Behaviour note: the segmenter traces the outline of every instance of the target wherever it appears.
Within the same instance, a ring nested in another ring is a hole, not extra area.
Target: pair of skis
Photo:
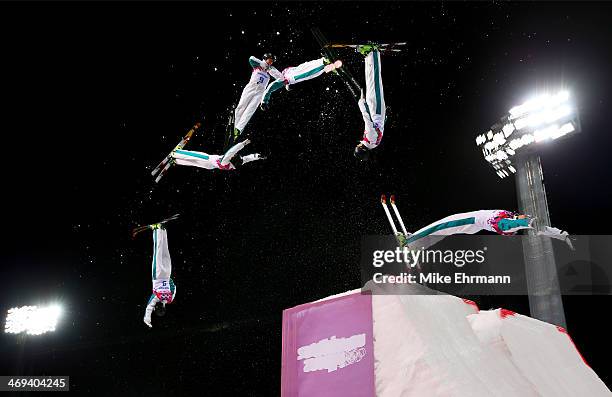
[[[172,156],[175,151],[183,148],[189,141],[195,132],[201,127],[201,123],[197,122],[187,133],[176,146],[159,164],[152,172],[151,175],[155,177],[155,183],[158,183],[161,178],[166,174],[169,169],[174,163]]]
[[[359,100],[361,88],[360,84],[353,76],[345,65],[342,67],[335,70],[335,71],[341,78],[356,99]],[[323,53],[329,60],[339,59],[339,58],[336,52],[330,45],[328,41],[318,27],[313,27],[311,31],[317,42],[320,46]]]
[[[342,44],[334,43],[326,44],[325,47],[332,48],[352,48],[357,50],[359,46],[366,45],[371,45],[376,46],[379,51],[383,53],[388,52],[400,52],[404,49],[400,48],[408,44],[406,42],[398,42],[394,43],[377,43],[355,44]]]
[[[390,204],[401,227],[402,231],[398,231],[387,204],[387,199],[384,193],[381,197],[381,203],[386,214],[388,220],[400,247],[405,247],[405,243],[407,238],[409,238],[412,234],[408,232],[401,216],[395,202],[395,196],[393,195],[390,196]],[[422,268],[420,263],[410,264],[406,261],[405,263],[408,269],[413,269],[414,267],[417,271],[422,272]],[[423,285],[427,285],[425,282]]]
[[[176,219],[181,215],[177,213],[167,218],[166,218],[159,222],[148,225],[139,226],[133,229],[131,233],[132,237],[133,238],[134,238],[140,233],[150,228],[154,225],[160,224],[164,224]]]
[[[390,196],[390,204],[401,227],[401,232],[398,230],[388,207],[386,195],[385,197],[384,193],[381,197],[381,203],[394,234],[400,243],[402,243],[398,237],[402,235],[406,238],[410,236],[411,234],[407,232],[405,225],[397,207],[395,201],[395,196],[393,195]]]

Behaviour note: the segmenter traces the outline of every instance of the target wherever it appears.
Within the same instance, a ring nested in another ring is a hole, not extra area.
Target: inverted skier
[[[242,165],[252,161],[261,160],[266,158],[257,153],[241,156],[237,156],[238,152],[251,142],[247,139],[234,145],[223,155],[214,155],[196,151],[191,151],[179,149],[173,151],[171,155],[172,161],[179,165],[192,166],[208,169],[233,170]]]
[[[165,314],[166,306],[174,301],[176,294],[176,286],[171,277],[171,260],[168,247],[167,233],[163,223],[148,225],[153,231],[153,244],[152,277],[152,284],[153,290],[146,307],[143,320],[147,326],[152,327],[151,320],[151,315],[153,311],[160,317]]]
[[[265,53],[262,61],[252,55],[249,59],[249,63],[252,68],[251,78],[243,90],[238,104],[235,109],[234,116],[234,125],[232,142],[236,140],[237,138],[244,130],[260,103],[271,76],[277,79],[283,79],[282,74],[272,65],[276,60],[275,56],[270,53]]]
[[[307,62],[306,62],[294,67],[288,67],[282,71],[282,76],[271,83],[267,87],[261,101],[261,109],[265,110],[268,108],[272,93],[273,93],[283,87],[289,90],[290,85],[313,79],[324,73],[328,73],[342,67],[342,63],[339,59],[332,63],[329,59],[323,57]]]
[[[365,98],[363,90],[360,90],[361,95],[358,101],[358,106],[364,121],[364,132],[361,140],[355,148],[354,154],[359,160],[364,161],[368,159],[370,151],[379,145],[383,137],[386,111],[381,73],[380,51],[376,45],[359,45],[356,50],[365,56],[365,73],[366,89]]]

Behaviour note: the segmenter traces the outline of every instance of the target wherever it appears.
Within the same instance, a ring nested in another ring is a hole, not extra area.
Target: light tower
[[[481,149],[485,159],[502,179],[515,174],[518,200],[521,212],[535,218],[534,227],[523,240],[523,247],[526,270],[526,276],[531,316],[559,326],[566,327],[562,300],[553,249],[550,239],[537,236],[537,231],[550,224],[550,220],[541,164],[538,150],[541,144],[565,137],[569,134],[580,131],[577,109],[570,99],[569,91],[562,91],[554,95],[544,94],[513,108],[485,133],[477,136],[476,144]]]

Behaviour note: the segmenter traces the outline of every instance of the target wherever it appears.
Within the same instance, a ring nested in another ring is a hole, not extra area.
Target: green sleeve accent
[[[249,60],[249,62],[250,66],[254,68],[260,66],[260,63],[258,59],[254,57],[250,57]]]
[[[434,233],[445,229],[467,225],[474,224],[476,218],[472,217],[467,218],[450,221],[443,223],[437,224],[428,228],[417,234],[414,234],[407,238],[406,243],[411,243],[421,238],[425,237]]]
[[[270,98],[272,93],[276,91],[284,86],[284,81],[280,80],[275,80],[275,81],[271,83],[269,87],[267,88],[263,98],[262,101],[265,104],[269,103]]]

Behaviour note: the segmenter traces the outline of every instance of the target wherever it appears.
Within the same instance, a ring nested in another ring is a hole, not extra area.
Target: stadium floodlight
[[[510,168],[513,164],[514,157],[526,152],[533,151],[537,143],[559,139],[572,132],[578,132],[580,128],[576,108],[570,101],[571,97],[568,91],[564,90],[553,95],[547,94],[536,97],[520,105],[512,107],[506,115],[486,132],[477,136],[476,144],[481,150],[486,161],[490,163],[500,178],[504,178],[513,173]]]
[[[12,308],[8,310],[5,325],[5,333],[17,334],[24,333],[31,335],[40,335],[48,332],[55,331],[58,320],[62,313],[62,308],[57,305],[52,305],[47,307],[27,306]]]
[[[566,328],[565,319],[552,244],[549,240],[538,237],[536,232],[546,226],[551,226],[546,195],[543,183],[543,173],[537,150],[543,143],[553,141],[580,130],[577,108],[571,101],[571,94],[566,90],[553,94],[547,94],[538,96],[514,107],[486,132],[477,136],[476,143],[486,160],[501,180],[515,174],[520,211],[534,218],[534,229],[529,231],[523,243],[531,316]]]

